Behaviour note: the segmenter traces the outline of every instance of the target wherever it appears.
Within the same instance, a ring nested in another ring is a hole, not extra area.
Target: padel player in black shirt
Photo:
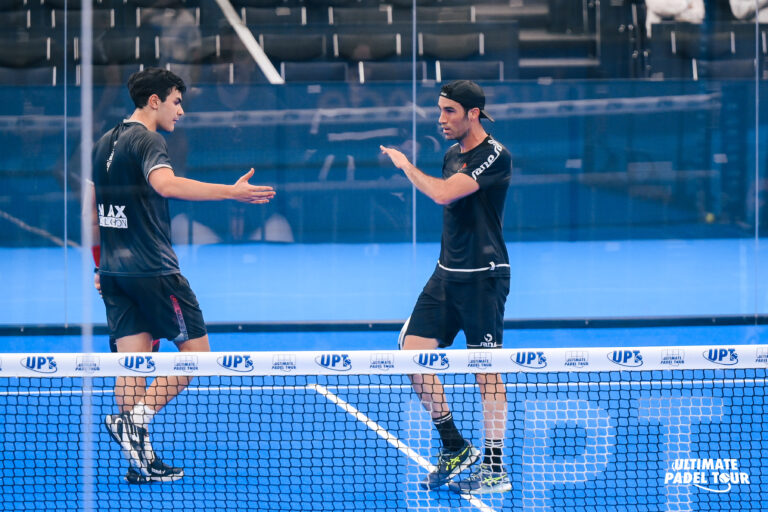
[[[249,185],[248,180],[254,173],[253,168],[233,185],[210,184],[176,176],[167,152],[165,140],[157,131],[172,132],[176,122],[184,113],[181,104],[185,86],[181,78],[164,69],[150,68],[131,75],[127,85],[136,109],[130,117],[105,134],[95,145],[93,160],[93,181],[95,189],[94,240],[100,240],[100,249],[93,252],[95,257],[100,254],[95,281],[105,304],[110,335],[116,352],[152,352],[153,340],[161,338],[172,340],[182,352],[210,351],[206,327],[198,302],[187,281],[180,273],[178,260],[171,244],[168,198],[203,201],[230,199],[253,204],[267,203],[275,194],[271,187]],[[161,377],[156,378],[148,388],[143,377],[117,377],[115,392],[120,414],[108,415],[105,421],[107,429],[132,464],[125,478],[132,483],[176,480],[183,476],[183,470],[166,465],[157,458],[151,446],[147,429],[152,417],[189,384],[191,377]]]
[[[458,141],[445,154],[441,178],[433,178],[414,167],[402,153],[392,148],[380,147],[419,190],[444,207],[440,256],[435,270],[419,297],[411,315],[401,331],[400,344],[401,349],[424,350],[450,346],[459,330],[465,331],[468,348],[501,348],[505,302],[509,291],[510,271],[508,257],[502,234],[502,216],[511,174],[511,156],[507,149],[485,132],[480,122],[480,118],[492,119],[485,111],[485,96],[480,86],[470,80],[453,81],[442,87],[438,103],[440,111],[439,123],[446,139]],[[502,460],[507,418],[507,404],[505,386],[499,374],[476,374],[481,396],[485,441],[481,464],[464,480],[451,482],[458,474],[481,458],[481,452],[462,436],[455,425],[439,378],[435,375],[410,375],[414,389],[431,416],[442,442],[436,467],[420,484],[427,489],[434,489],[448,483],[450,489],[463,494],[480,494],[510,491],[511,484]]]

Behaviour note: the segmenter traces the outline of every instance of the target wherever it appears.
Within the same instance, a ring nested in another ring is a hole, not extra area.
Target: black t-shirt
[[[488,277],[508,277],[510,273],[508,256],[502,233],[502,219],[505,201],[511,176],[511,155],[508,150],[489,135],[479,145],[465,153],[461,153],[459,143],[452,146],[445,154],[442,173],[445,180],[459,172],[468,175],[479,184],[479,190],[444,207],[443,216],[443,227],[440,257],[435,274],[447,280],[462,281]]]
[[[100,230],[101,246],[100,272],[106,275],[131,276],[155,276],[179,273],[178,259],[171,246],[170,221],[168,201],[157,193],[148,182],[149,173],[160,167],[171,167],[165,140],[159,133],[148,130],[143,124],[136,122],[123,122],[105,134],[94,146],[93,173]]]

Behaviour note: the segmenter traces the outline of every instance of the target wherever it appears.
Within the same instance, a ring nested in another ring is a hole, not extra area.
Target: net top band
[[[733,345],[727,346],[623,347],[566,348],[409,351],[313,351],[291,352],[121,353],[39,353],[35,354],[9,353],[0,355],[0,377],[60,377],[154,375],[243,375],[266,376],[272,375],[399,374],[552,372],[579,372],[743,369],[768,367],[768,345]]]

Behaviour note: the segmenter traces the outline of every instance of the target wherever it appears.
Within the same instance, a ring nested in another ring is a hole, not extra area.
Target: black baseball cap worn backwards
[[[446,98],[457,102],[462,105],[465,109],[480,108],[480,118],[485,118],[494,123],[494,119],[484,110],[485,104],[485,95],[481,87],[474,82],[467,80],[455,80],[441,87],[440,95]]]

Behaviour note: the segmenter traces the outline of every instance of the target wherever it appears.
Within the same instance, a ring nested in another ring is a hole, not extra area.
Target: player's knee
[[[211,352],[208,336],[206,333],[205,335],[197,338],[187,340],[183,342],[177,343],[177,347],[180,351],[205,352]]]

